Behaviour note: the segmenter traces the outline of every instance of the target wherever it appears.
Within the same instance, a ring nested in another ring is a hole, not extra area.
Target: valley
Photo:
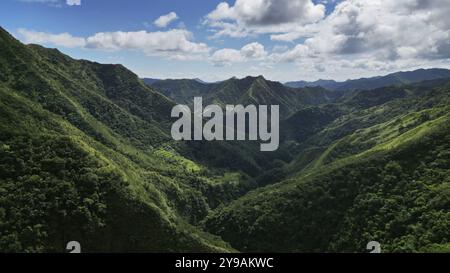
[[[24,45],[0,27],[0,250],[7,252],[63,252],[68,241],[78,240],[86,252],[364,252],[368,241],[380,241],[385,252],[449,252],[450,246],[450,72],[442,70],[423,70],[385,76],[401,80],[360,79],[353,87],[338,87],[304,84],[299,87],[266,80],[263,76],[207,83],[196,80],[143,80],[122,65],[101,64],[84,60],[76,60],[56,50],[34,45]],[[171,136],[171,125],[177,120],[171,116],[171,109],[177,104],[193,106],[194,98],[201,96],[204,104],[280,105],[279,149],[261,153],[259,141],[174,141]]]

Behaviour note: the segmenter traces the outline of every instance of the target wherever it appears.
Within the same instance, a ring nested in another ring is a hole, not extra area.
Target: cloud
[[[108,50],[120,50],[124,49],[133,50],[139,50],[149,55],[156,55],[171,56],[177,58],[181,58],[181,54],[186,56],[206,53],[210,50],[206,44],[192,42],[192,33],[186,30],[176,29],[167,31],[149,32],[144,31],[130,32],[112,32],[98,33],[86,39],[87,43],[85,47]]]
[[[328,53],[341,55],[356,54],[375,54],[377,58],[387,60],[405,57],[444,58],[450,58],[450,18],[444,14],[450,14],[450,6],[445,4],[446,0],[400,0],[396,1],[384,0],[371,1],[355,0],[348,0],[337,5],[333,13],[321,23],[321,30],[315,35],[304,42],[313,51],[321,53]]]
[[[80,6],[81,4],[81,0],[66,0],[66,4],[70,6]]]
[[[67,33],[58,34],[54,34],[42,32],[36,32],[24,29],[20,29],[18,32],[23,39],[25,43],[51,44],[57,46],[72,48],[74,47],[95,49],[111,51],[124,50],[138,50],[149,56],[159,56],[181,60],[197,58],[208,53],[209,49],[206,44],[193,42],[193,36],[191,32],[181,29],[175,29],[167,31],[147,32],[148,31],[125,32],[100,32],[86,38],[80,37],[75,37]]]
[[[19,0],[17,1],[21,2],[36,3],[56,3],[60,0]]]
[[[61,0],[18,0],[16,1],[27,3],[33,3],[44,4],[48,6],[55,7],[60,7],[62,6],[60,2],[59,1]]]
[[[268,54],[265,49],[264,46],[256,42],[243,46],[240,50],[232,49],[227,48],[218,50],[213,53],[210,59],[215,66],[219,66],[230,65],[234,63],[238,63],[243,62],[254,60],[263,60]]]
[[[294,62],[301,59],[314,57],[310,54],[310,49],[306,46],[302,44],[297,44],[293,49],[287,50],[283,52],[278,53],[274,53],[270,55],[270,60],[274,62]]]
[[[349,63],[371,64],[364,67],[368,69],[387,69],[393,66],[402,67],[411,64],[450,58],[450,7],[447,0],[375,0],[371,1],[359,0],[342,0],[325,18],[324,7],[309,1],[277,1],[261,0],[236,0],[233,6],[224,2],[206,16],[206,23],[215,32],[214,36],[244,37],[254,34],[268,33],[273,41],[287,42],[302,41],[285,51],[277,50],[261,59],[275,63],[281,62],[312,63],[322,61],[333,60],[332,66],[340,64],[349,68]],[[238,61],[247,58],[233,58]],[[353,67],[362,69],[363,65]],[[381,61],[388,65],[380,65]],[[244,56],[241,48],[239,53]]]
[[[227,19],[231,19],[236,20],[237,18],[234,9],[231,8],[228,3],[224,2],[220,2],[222,3],[219,3],[215,10],[209,13],[206,17],[212,21],[218,21]]]
[[[206,16],[209,19],[213,21],[228,20],[234,20],[247,26],[260,26],[277,25],[289,23],[309,23],[318,21],[324,17],[325,7],[320,4],[316,5],[310,0],[237,0],[233,6],[229,6],[229,4],[225,2],[220,3],[215,10]]]
[[[160,16],[157,20],[154,21],[154,24],[158,27],[163,28],[167,27],[170,23],[178,19],[179,18],[177,14],[175,12],[171,12],[165,15]]]
[[[180,60],[203,60],[217,66],[237,65],[229,69],[229,73],[251,73],[250,67],[276,67],[267,71],[280,77],[286,77],[292,72],[310,79],[321,77],[341,79],[347,74],[351,77],[370,76],[397,70],[407,70],[423,67],[449,67],[450,50],[450,7],[447,0],[345,0],[340,2],[324,16],[324,7],[309,1],[288,1],[280,0],[276,2],[267,0],[236,0],[234,4],[221,3],[203,19],[216,37],[222,36],[252,39],[264,34],[270,37],[272,41],[268,50],[260,43],[255,42],[246,44],[240,48],[216,48],[212,50],[207,44],[195,41],[192,33],[185,29],[179,28],[165,31],[103,32],[94,34],[88,37],[76,37],[67,33],[55,34],[25,30],[19,31],[24,41],[67,47],[88,48],[111,51],[120,50],[136,50],[148,55]],[[293,16],[290,10],[295,10],[297,14],[305,16]],[[242,70],[235,71],[239,64]]]
[[[81,0],[17,0],[21,2],[33,3],[37,3],[48,4],[49,6],[58,7],[62,7],[63,3],[64,3],[70,6],[80,6],[81,4]]]
[[[220,3],[213,11],[206,15],[205,24],[209,25],[217,32],[215,36],[226,36],[237,37],[233,30],[238,30],[240,34],[245,33],[268,33],[291,29],[297,26],[316,22],[322,19],[325,15],[325,6],[321,4],[315,4],[310,0],[236,0],[235,4],[232,6],[225,2]]]
[[[268,59],[273,63],[293,62],[306,71],[322,72],[336,75],[339,71],[353,75],[359,72],[369,73],[375,71],[390,71],[398,69],[408,69],[420,67],[440,66],[442,60],[450,60],[450,6],[445,4],[446,0],[376,0],[372,1],[358,0],[346,0],[336,5],[335,9],[325,18],[315,23],[300,27],[294,31],[271,35],[271,40],[282,41],[293,41],[302,37],[302,42],[282,52],[275,52],[269,55]]]
[[[256,42],[245,45],[241,50],[241,54],[247,58],[259,59],[264,58],[267,54],[267,53],[264,48],[264,46]]]
[[[86,43],[85,39],[80,37],[75,37],[69,34],[70,33],[53,34],[42,32],[37,32],[24,29],[19,29],[18,32],[23,39],[24,43],[46,44],[50,44],[63,47],[69,48],[84,47]]]
[[[224,48],[226,49],[222,49],[215,51],[211,57],[211,61],[212,61],[214,65],[219,66],[230,65],[233,63],[243,62],[244,58],[239,50]]]

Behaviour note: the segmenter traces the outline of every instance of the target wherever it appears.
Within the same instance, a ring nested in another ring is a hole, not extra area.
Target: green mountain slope
[[[318,252],[340,251],[363,252],[368,241],[379,241],[386,252],[441,251],[447,249],[450,238],[449,150],[450,130],[450,83],[437,81],[409,86],[349,94],[341,103],[303,112],[297,117],[293,115],[291,122],[303,122],[306,128],[299,132],[288,127],[297,141],[292,149],[297,156],[285,170],[286,177],[284,181],[252,192],[224,207],[219,208],[209,215],[205,223],[206,229],[218,235],[241,251]],[[316,122],[300,118],[308,115]],[[340,114],[329,107],[341,109]],[[392,95],[385,97],[384,92]]]
[[[367,241],[378,240],[386,252],[449,251],[450,233],[450,153],[449,140],[450,80],[442,79],[376,88],[376,84],[360,90],[331,91],[321,88],[290,88],[262,77],[250,77],[209,84],[194,80],[152,81],[150,87],[122,65],[104,65],[83,60],[75,60],[55,50],[35,45],[23,45],[0,28],[0,252],[62,252],[68,241],[80,240],[84,252],[136,251],[181,252],[277,251],[282,252],[364,252]],[[271,153],[260,153],[258,142],[174,142],[170,136],[170,112],[175,103],[192,104],[194,96],[202,96],[205,104],[273,104],[281,106],[280,149]],[[421,77],[412,75],[404,83],[411,83]]]
[[[0,250],[5,251],[64,251],[66,242],[73,240],[81,241],[84,251],[231,251],[230,247],[221,240],[203,232],[194,224],[209,211],[208,200],[202,192],[212,191],[227,183],[227,179],[219,176],[215,179],[202,176],[202,167],[179,155],[170,140],[168,129],[170,124],[169,115],[173,103],[149,88],[132,73],[123,67],[116,65],[102,65],[85,61],[76,61],[56,51],[32,45],[25,47],[1,29],[0,34],[1,70],[0,95],[1,112],[0,133],[0,192]]]
[[[234,78],[218,83],[202,83],[196,80],[171,80],[159,81],[150,85],[158,91],[173,99],[178,103],[192,105],[194,97],[202,97],[204,105],[215,104],[222,106],[229,104],[234,105],[240,104],[245,105],[253,104],[258,105],[279,105],[281,117],[286,117],[308,105],[317,105],[330,102],[343,95],[339,92],[333,92],[320,88],[313,88],[295,89],[287,87],[278,82],[269,81],[261,76],[258,77],[248,77],[241,79]]]
[[[200,82],[196,80],[183,79],[181,80],[162,80],[151,83],[145,82],[157,90],[161,93],[170,98],[178,103],[183,104],[193,104],[193,97],[202,97],[207,95],[211,89],[212,85]]]

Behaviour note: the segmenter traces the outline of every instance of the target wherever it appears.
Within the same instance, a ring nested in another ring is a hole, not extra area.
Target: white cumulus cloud
[[[315,4],[310,0],[236,0],[235,4],[231,6],[225,2],[220,3],[214,10],[207,14],[205,23],[211,27],[216,31],[216,36],[236,36],[235,31],[239,29],[241,34],[244,28],[247,33],[266,33],[277,32],[294,28],[299,25],[303,25],[316,22],[322,19],[325,15],[325,6],[321,4]]]
[[[50,44],[63,47],[69,48],[84,47],[86,43],[85,39],[80,37],[74,37],[68,33],[54,34],[49,33],[32,31],[25,29],[19,29],[18,32],[21,37],[25,43],[46,44]]]
[[[81,4],[81,0],[66,0],[66,4],[70,6],[80,6]]]
[[[180,29],[175,29],[167,31],[148,32],[146,31],[124,32],[100,32],[88,37],[76,37],[66,33],[58,34],[54,34],[42,32],[37,32],[24,29],[19,29],[18,33],[25,43],[51,44],[52,45],[71,48],[76,47],[113,51],[120,50],[135,50],[140,51],[149,56],[159,56],[176,59],[192,59],[209,53],[209,49],[206,44],[194,42],[192,33],[186,30]]]
[[[258,59],[263,58],[267,55],[267,51],[266,53],[264,46],[256,42],[245,45],[241,50],[241,54],[247,58],[251,58]]]
[[[265,49],[264,46],[256,42],[243,46],[240,50],[226,48],[215,51],[212,55],[210,59],[214,65],[219,66],[230,65],[234,63],[238,63],[253,60],[263,60],[268,54]]]
[[[345,0],[336,5],[335,9],[326,17],[316,23],[300,26],[291,31],[282,32],[270,35],[273,41],[288,41],[293,42],[300,38],[300,42],[284,52],[275,52],[269,55],[269,60],[273,62],[294,62],[304,71],[320,74],[333,75],[337,78],[342,74],[364,76],[368,76],[396,70],[415,69],[421,67],[442,66],[442,62],[450,60],[450,7],[447,0],[370,0]]]
[[[156,21],[155,19],[154,23],[157,27],[164,28],[168,26],[171,23],[179,18],[177,14],[174,12],[170,12],[170,13],[160,16]]]
[[[219,66],[230,65],[233,63],[243,62],[244,58],[239,50],[226,48],[215,51],[211,57],[211,61],[212,61],[214,65]]]

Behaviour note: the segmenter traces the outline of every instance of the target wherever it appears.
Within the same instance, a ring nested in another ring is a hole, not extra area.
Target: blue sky
[[[122,63],[142,77],[163,78],[200,78],[207,81],[222,80],[233,76],[262,75],[269,79],[282,81],[297,80],[315,80],[321,78],[331,78],[339,80],[384,74],[400,70],[410,70],[423,67],[449,67],[450,49],[450,21],[447,16],[450,12],[447,0],[428,0],[426,5],[421,5],[419,0],[372,0],[333,0],[207,0],[154,0],[150,1],[136,0],[121,1],[117,0],[2,0],[0,4],[0,25],[24,43],[37,43],[49,47],[54,47],[75,58],[92,60],[104,63]]]

